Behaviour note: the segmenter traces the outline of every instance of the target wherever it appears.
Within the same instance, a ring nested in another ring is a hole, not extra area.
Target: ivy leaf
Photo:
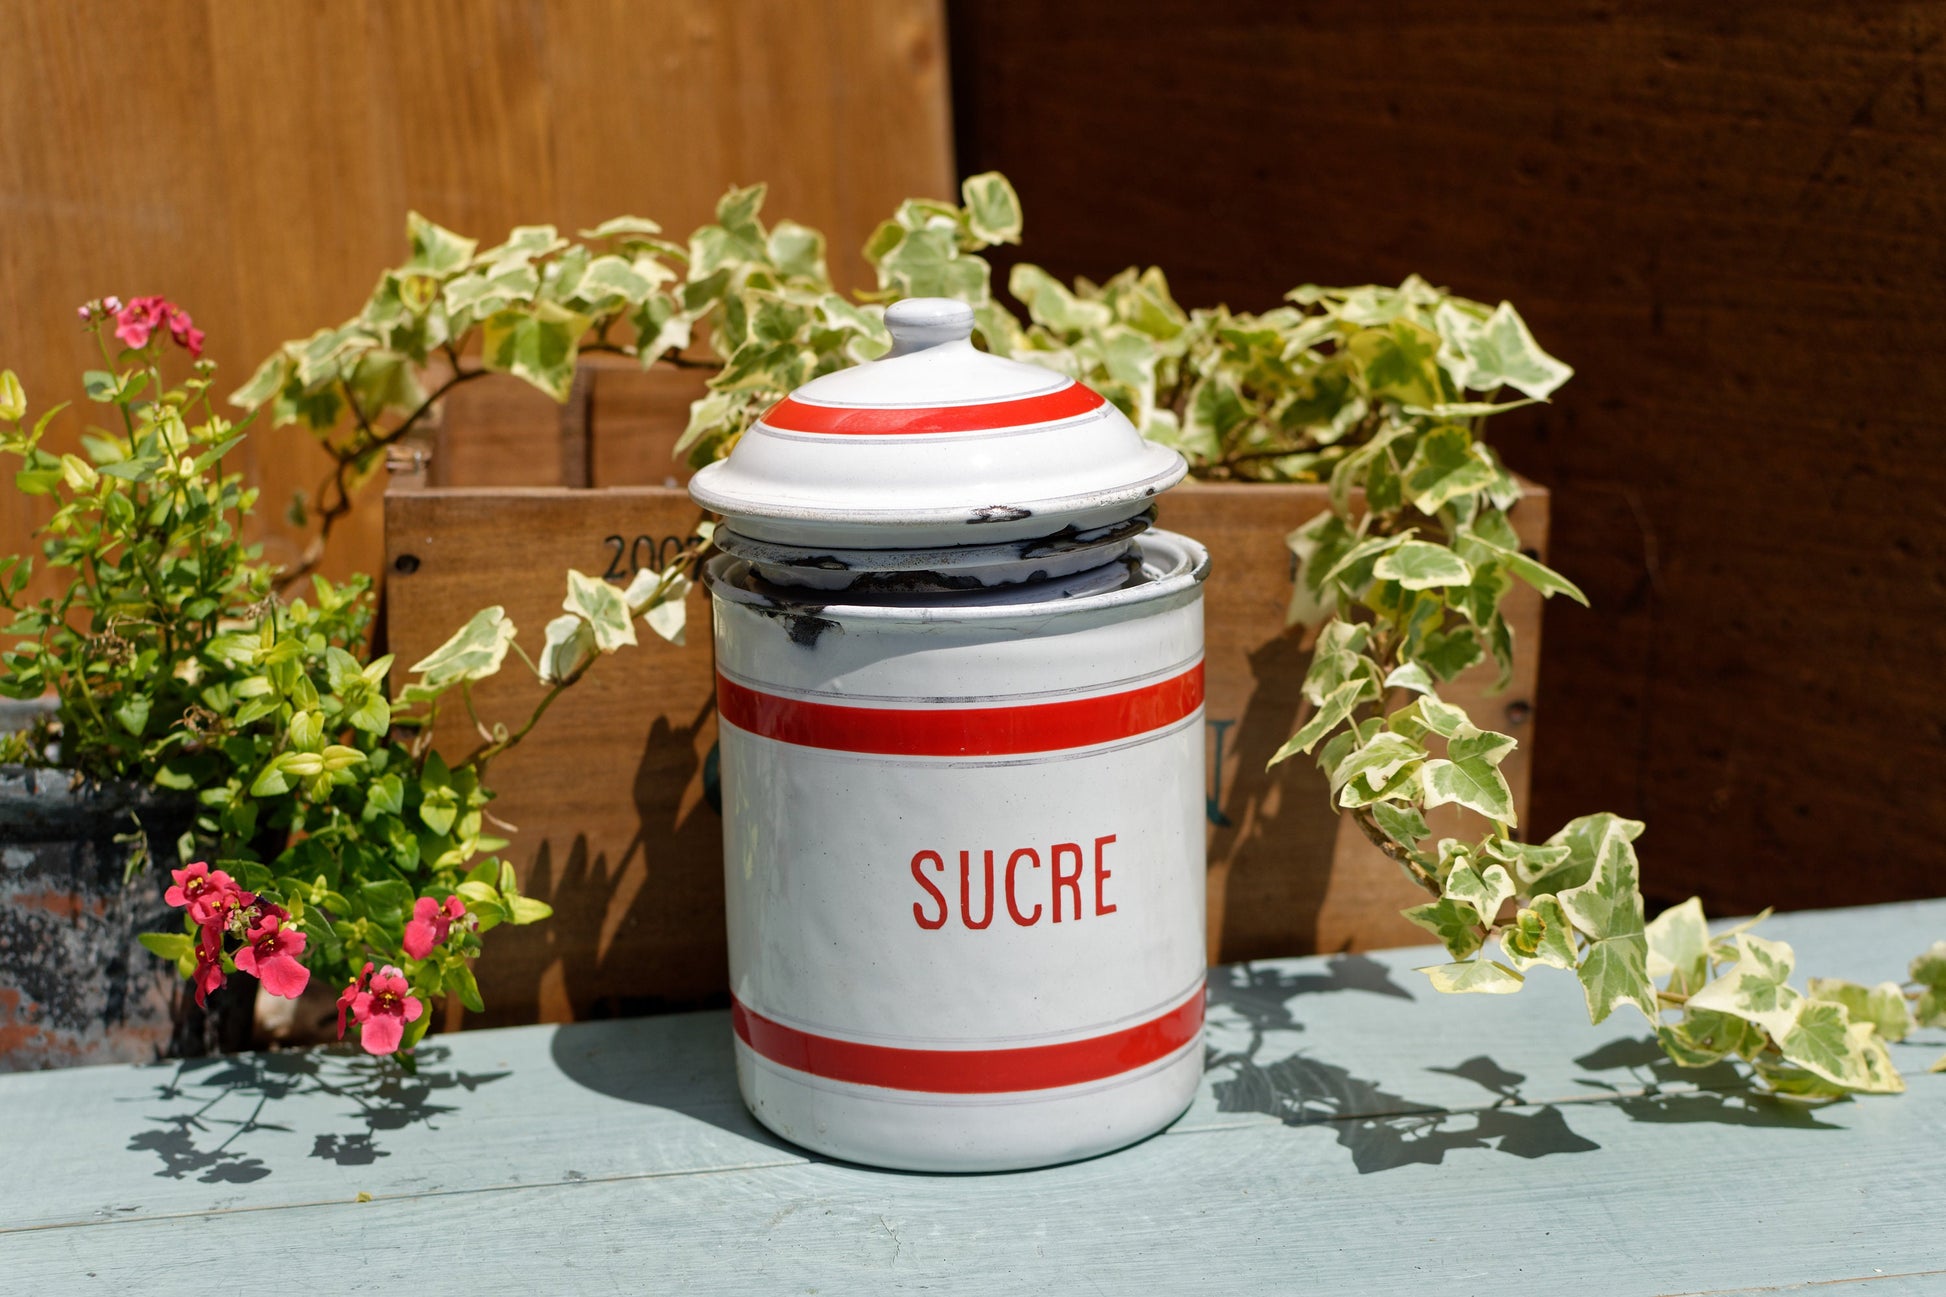
[[[1497,471],[1476,446],[1472,436],[1463,426],[1448,424],[1437,427],[1421,438],[1403,472],[1402,487],[1419,511],[1430,515],[1455,498],[1484,489],[1496,479]]]
[[[1519,991],[1525,981],[1521,974],[1494,961],[1477,959],[1416,969],[1428,976],[1435,990],[1451,994],[1471,993],[1492,994],[1509,994]]]
[[[1693,897],[1680,905],[1668,908],[1647,925],[1646,934],[1649,946],[1647,969],[1651,979],[1658,982],[1667,981],[1670,991],[1686,996],[1698,991],[1709,979],[1709,936],[1700,899]]]
[[[1380,731],[1335,767],[1330,776],[1331,788],[1336,791],[1364,775],[1374,789],[1385,786],[1402,770],[1425,757],[1427,752],[1421,745],[1395,733]]]
[[[1527,882],[1526,890],[1530,896],[1556,892],[1579,886],[1592,877],[1598,860],[1606,853],[1616,849],[1616,843],[1630,843],[1643,832],[1645,826],[1640,822],[1603,812],[1573,819],[1547,840],[1547,846],[1568,848],[1567,858]]]
[[[450,639],[411,668],[412,672],[422,676],[425,686],[436,689],[464,680],[476,680],[495,674],[500,668],[517,630],[501,606],[490,606],[476,614]]]
[[[1361,369],[1367,386],[1374,396],[1388,397],[1407,405],[1433,405],[1443,400],[1437,358],[1442,340],[1432,330],[1397,317],[1384,326],[1359,330],[1347,341],[1347,350]]]
[[[1448,897],[1405,909],[1402,914],[1407,920],[1437,936],[1456,960],[1465,960],[1480,949],[1484,941],[1481,915],[1467,904]]]
[[[1020,199],[1007,178],[996,170],[968,177],[962,184],[961,191],[970,232],[982,245],[1019,244],[1024,223]]]
[[[1441,680],[1450,681],[1485,657],[1486,651],[1477,628],[1459,623],[1447,631],[1436,632],[1428,636],[1413,657]]]
[[[1316,744],[1351,715],[1356,708],[1372,696],[1373,690],[1370,680],[1362,677],[1341,684],[1329,694],[1314,714],[1271,758],[1266,768],[1273,767],[1297,753],[1309,753]]]
[[[1522,972],[1536,963],[1569,970],[1577,967],[1572,926],[1556,897],[1546,896],[1538,899],[1532,907],[1519,910],[1513,926],[1502,931],[1501,944],[1503,952],[1514,968]]]
[[[576,679],[599,653],[593,627],[582,617],[570,613],[551,620],[545,627],[543,648],[538,665],[540,681],[547,684],[566,684]]]
[[[1767,1038],[1760,1028],[1741,1018],[1709,1010],[1697,1010],[1691,1007],[1680,1022],[1658,1026],[1657,1034],[1664,1051],[1679,1067],[1694,1068],[1709,1066],[1733,1055],[1749,1060],[1757,1057],[1767,1044]]]
[[[1436,317],[1442,331],[1458,350],[1457,364],[1447,356],[1455,381],[1464,388],[1489,392],[1501,386],[1510,386],[1530,398],[1544,399],[1573,376],[1574,369],[1540,349],[1521,317],[1510,303],[1503,301],[1483,323],[1474,323],[1442,304]]]
[[[1557,894],[1563,910],[1575,927],[1591,940],[1577,972],[1582,981],[1592,1022],[1601,1023],[1619,1004],[1633,1004],[1655,1025],[1660,1015],[1654,987],[1647,975],[1647,945],[1636,857],[1631,843],[1616,836],[1607,840],[1587,883]]]
[[[1388,802],[1373,804],[1371,811],[1382,832],[1391,840],[1410,850],[1431,835],[1431,830],[1417,808]]]
[[[1565,845],[1533,844],[1518,842],[1495,834],[1485,841],[1484,850],[1486,855],[1508,866],[1521,892],[1532,895],[1538,895],[1530,885],[1534,878],[1542,875],[1568,857],[1570,851]]]
[[[1924,987],[1915,1007],[1918,1025],[1924,1027],[1946,1026],[1946,941],[1939,941],[1912,961],[1909,970],[1910,978]]]
[[[1789,945],[1738,932],[1735,939],[1738,958],[1728,970],[1690,997],[1689,1007],[1728,1013],[1756,1024],[1780,1042],[1794,1024],[1801,995],[1787,983],[1794,966],[1794,953]]]
[[[1417,662],[1407,662],[1395,668],[1384,680],[1386,689],[1403,688],[1419,694],[1436,694],[1435,682],[1425,668]]]
[[[591,629],[597,650],[604,654],[611,653],[626,645],[636,645],[637,639],[628,604],[622,591],[602,580],[589,577],[572,568],[568,574],[568,591],[562,605],[565,610],[584,619]]]
[[[1452,870],[1444,885],[1445,896],[1467,904],[1490,924],[1499,913],[1504,902],[1514,896],[1514,884],[1504,867],[1494,863],[1481,870],[1469,864],[1462,864]]]
[[[1493,763],[1482,757],[1474,756],[1462,760],[1430,759],[1419,769],[1419,779],[1424,792],[1424,803],[1428,809],[1451,803],[1473,810],[1500,824],[1516,823],[1511,791],[1504,777]]]
[[[616,236],[639,235],[646,236],[660,234],[662,227],[653,220],[629,215],[622,215],[610,219],[591,229],[583,229],[578,232],[583,239],[598,240]]]
[[[580,339],[589,327],[590,318],[551,301],[542,300],[529,309],[501,310],[487,318],[482,328],[482,363],[486,369],[519,377],[563,404],[568,400]]]
[[[1832,1001],[1809,999],[1799,1001],[1793,1022],[1781,1036],[1773,1035],[1785,1060],[1849,1090],[1882,1093],[1903,1092],[1904,1085],[1871,1023],[1853,1023],[1843,1005]]]
[[[1871,987],[1839,979],[1812,978],[1809,982],[1809,999],[1816,1001],[1826,1001],[1843,1005],[1852,1023],[1869,1023],[1881,1039],[1892,1043],[1904,1039],[1914,1025],[1902,990],[1897,983],[1887,982]]]
[[[401,273],[443,276],[461,268],[473,259],[478,240],[461,237],[412,211],[407,216],[407,231],[411,254],[406,264],[400,268]]]
[[[1374,565],[1374,575],[1380,579],[1396,581],[1407,590],[1418,590],[1470,585],[1474,576],[1473,568],[1456,553],[1443,545],[1411,540],[1384,554]]]
[[[809,280],[819,284],[828,284],[829,277],[825,261],[825,238],[819,231],[790,220],[783,220],[770,232],[766,245],[770,259],[780,273],[788,277]]]

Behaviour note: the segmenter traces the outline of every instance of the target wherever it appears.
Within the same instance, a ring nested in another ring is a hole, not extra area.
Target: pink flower
[[[337,1038],[342,1040],[346,1027],[346,1013],[359,994],[364,993],[374,968],[373,964],[367,961],[358,975],[341,994],[337,1002],[338,1026]]]
[[[195,948],[196,963],[192,978],[197,1006],[205,1006],[207,993],[221,988],[226,981],[221,965],[221,939],[219,929],[205,926]]]
[[[431,897],[421,897],[415,902],[413,917],[406,925],[402,942],[405,953],[412,959],[425,959],[433,948],[446,941],[453,923],[466,915],[466,909],[461,899],[455,895],[447,898],[443,906]]]
[[[114,335],[128,347],[137,348],[146,346],[153,331],[163,323],[166,300],[160,296],[135,297],[115,315],[117,326]]]
[[[124,306],[111,296],[103,305],[114,314],[117,324],[115,336],[127,346],[137,348],[146,346],[157,329],[166,328],[175,342],[189,351],[192,358],[200,358],[205,338],[204,332],[195,327],[189,314],[179,306],[158,295],[134,298]]]
[[[369,989],[353,996],[350,1006],[354,1018],[361,1031],[360,1044],[366,1052],[376,1055],[392,1054],[399,1049],[406,1024],[417,1021],[424,1012],[423,1003],[408,994],[408,983],[398,968],[387,965],[371,978]]]
[[[285,926],[286,918],[272,915],[262,919],[249,930],[245,945],[235,953],[235,963],[239,970],[256,976],[266,991],[275,996],[294,999],[301,995],[309,981],[310,972],[295,958],[303,952],[308,937],[302,932]]]
[[[91,319],[91,312],[89,306],[85,304],[77,308],[78,319],[83,323],[88,323]]]
[[[112,294],[103,299],[103,306],[108,313],[118,313],[124,306],[118,296]]]
[[[190,917],[199,924],[206,925],[216,922],[237,904],[240,897],[244,895],[226,872],[221,870],[211,871],[206,862],[193,862],[184,869],[171,871],[174,883],[165,893],[165,901],[172,906],[187,906]]]

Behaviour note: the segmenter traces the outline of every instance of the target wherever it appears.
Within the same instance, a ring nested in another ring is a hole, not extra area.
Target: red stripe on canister
[[[907,756],[996,756],[1039,753],[1094,745],[1135,736],[1171,725],[1191,715],[1204,702],[1204,671],[1201,661],[1177,676],[1123,692],[1077,699],[987,707],[882,708],[808,701],[763,693],[718,674],[718,705],[721,718],[747,732],[795,745],[838,751]]]
[[[897,435],[981,431],[1050,422],[1086,414],[1101,407],[1105,399],[1084,385],[1073,383],[1052,393],[1009,400],[942,407],[896,408],[868,408],[820,406],[785,397],[762,416],[761,423],[782,431],[852,435]]]
[[[829,1080],[918,1092],[958,1094],[986,1094],[1041,1090],[1107,1079],[1166,1058],[1196,1039],[1203,1025],[1205,996],[1200,988],[1182,1004],[1146,1022],[1100,1036],[1048,1045],[972,1050],[917,1049],[859,1043],[823,1036],[790,1027],[755,1012],[733,997],[732,1016],[735,1033],[751,1050],[774,1063]]]

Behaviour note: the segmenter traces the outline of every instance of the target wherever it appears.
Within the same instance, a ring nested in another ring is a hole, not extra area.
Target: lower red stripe
[[[986,756],[1048,752],[1128,738],[1173,724],[1191,715],[1204,702],[1204,670],[1200,662],[1175,677],[1119,693],[1079,699],[989,707],[876,708],[807,701],[760,692],[718,674],[718,702],[721,718],[748,732],[796,745],[851,752],[922,756]]]
[[[984,1094],[1039,1090],[1103,1080],[1166,1058],[1197,1038],[1203,1024],[1205,996],[1200,989],[1181,1005],[1154,1019],[1123,1030],[1085,1040],[1015,1048],[971,1050],[912,1049],[849,1042],[798,1030],[762,1016],[733,998],[732,1017],[736,1035],[757,1054],[777,1064],[831,1080],[918,1092],[964,1094]]]
[[[761,423],[782,431],[856,435],[896,435],[993,430],[1050,422],[1083,415],[1104,405],[1103,397],[1082,384],[1074,383],[1056,391],[1031,397],[956,406],[888,409],[822,406],[785,398],[762,415]]]

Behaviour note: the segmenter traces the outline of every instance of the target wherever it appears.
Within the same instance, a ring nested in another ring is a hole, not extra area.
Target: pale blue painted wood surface
[[[338,1054],[258,1055],[186,1067],[98,1068],[0,1078],[0,1292],[204,1291],[272,1282],[304,1291],[802,1293],[1183,1293],[1640,1294],[1769,1292],[1846,1280],[1875,1294],[1946,1293],[1946,1079],[1923,1070],[1946,1046],[1939,1031],[1894,1048],[1911,1093],[1804,1112],[1749,1096],[1728,1073],[1682,1073],[1656,1062],[1638,1019],[1588,1026],[1572,979],[1540,976],[1517,998],[1436,998],[1411,969],[1432,952],[1399,951],[1364,957],[1292,960],[1220,970],[1213,979],[1209,1077],[1193,1109],[1164,1136],[1089,1163],[1013,1175],[938,1177],[877,1172],[811,1158],[760,1131],[735,1098],[725,1014],[461,1034],[433,1042],[418,1082],[382,1081],[362,1059]],[[1797,945],[1801,970],[1874,982],[1902,977],[1905,959],[1946,932],[1946,902],[1778,917],[1765,930]]]

